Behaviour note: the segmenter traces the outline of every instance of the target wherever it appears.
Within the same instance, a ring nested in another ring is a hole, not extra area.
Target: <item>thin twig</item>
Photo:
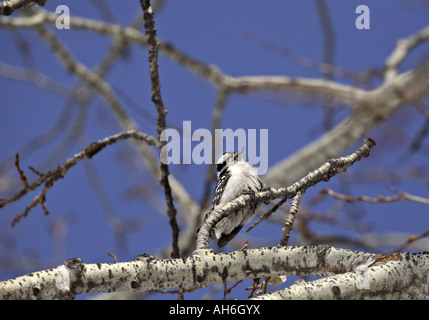
[[[115,254],[109,252],[108,255],[113,258],[114,262],[114,263],[118,263],[118,262],[117,258]]]
[[[29,188],[28,181],[28,180],[24,172],[20,167],[19,161],[20,161],[19,155],[17,152],[15,162],[15,167],[16,167],[18,172],[20,176],[20,179],[24,185],[26,189]]]
[[[247,289],[245,290],[249,290],[251,291],[248,297],[248,299],[252,298],[254,293],[259,287],[260,278],[254,278],[253,281],[252,287],[245,288]]]
[[[33,169],[41,177],[33,183],[27,185],[13,196],[7,199],[0,199],[0,208],[21,198],[28,193],[36,189],[44,184],[43,190],[33,200],[23,213],[16,216],[11,224],[14,225],[22,218],[27,216],[28,212],[38,204],[40,203],[46,215],[49,213],[45,205],[47,192],[54,184],[58,180],[63,178],[71,167],[75,165],[80,161],[84,159],[90,159],[104,148],[119,141],[130,138],[144,141],[149,145],[154,145],[159,147],[161,144],[155,137],[135,130],[130,130],[114,135],[92,143],[82,151],[76,154],[71,158],[67,159],[63,164],[58,165],[56,169],[45,173],[41,173]]]
[[[380,195],[377,197],[360,196],[356,197],[351,196],[338,193],[330,189],[325,189],[320,191],[321,194],[327,194],[337,199],[342,200],[348,202],[358,202],[363,201],[361,202],[376,203],[380,203],[400,201],[407,200],[417,202],[423,204],[429,205],[429,199],[423,197],[417,196],[401,191],[396,191],[399,195],[391,196],[384,196]]]
[[[382,258],[385,258],[398,253],[404,250],[405,249],[414,242],[415,242],[425,237],[429,236],[429,230],[427,230],[423,232],[422,233],[410,236],[404,244],[397,248],[390,251],[385,252],[378,255]]]
[[[264,220],[271,216],[272,214],[273,213],[286,202],[288,198],[286,197],[284,197],[271,208],[259,219],[253,223],[250,227],[245,230],[245,232],[249,232],[251,230],[260,223]]]
[[[328,8],[326,2],[323,0],[315,0],[314,3],[317,9],[319,20],[324,37],[324,50],[323,65],[327,65],[331,67],[326,69],[322,69],[323,75],[324,73],[324,78],[332,79],[333,75],[332,70],[334,67],[334,60],[335,46],[336,38],[334,29]]]
[[[199,289],[203,288],[203,286],[195,286],[197,287],[188,288],[184,288],[176,290],[161,290],[155,289],[151,291],[159,293],[164,294],[176,294],[183,295],[181,294],[192,292]]]
[[[298,192],[292,200],[289,212],[289,215],[285,222],[285,226],[282,230],[282,237],[280,243],[281,246],[287,246],[290,235],[290,232],[292,228],[298,211],[298,206],[301,199],[302,193],[303,192]]]
[[[262,47],[267,50],[281,55],[306,68],[318,71],[326,75],[334,76],[352,80],[361,83],[368,81],[373,76],[373,72],[371,70],[366,72],[357,72],[351,71],[337,67],[330,63],[330,60],[324,62],[320,62],[313,60],[294,51],[286,47],[276,44],[265,39],[250,31],[246,31],[244,34],[244,37],[254,42]]]
[[[230,293],[231,293],[232,289],[233,289],[237,286],[242,282],[243,282],[243,280],[239,280],[231,286],[229,287],[227,287],[227,282],[224,283],[224,291],[223,300],[226,300],[226,295]]]
[[[166,116],[167,110],[164,105],[161,94],[161,85],[158,70],[158,51],[159,43],[157,39],[156,32],[153,10],[150,5],[150,0],[142,0],[140,1],[143,12],[144,26],[145,27],[149,53],[149,67],[152,91],[152,101],[154,102],[157,112],[157,127],[158,137],[160,140],[162,132],[166,129]],[[161,171],[161,177],[160,182],[164,189],[167,206],[167,213],[169,217],[173,235],[173,241],[172,245],[173,249],[171,255],[172,258],[176,258],[180,257],[178,242],[179,236],[179,227],[176,219],[177,211],[174,205],[171,188],[168,178],[169,174],[169,166],[161,161],[160,167]]]
[[[393,51],[385,61],[384,74],[385,81],[391,81],[397,74],[399,67],[403,61],[407,58],[410,50],[423,43],[429,39],[429,25],[418,32],[397,41],[395,49]]]

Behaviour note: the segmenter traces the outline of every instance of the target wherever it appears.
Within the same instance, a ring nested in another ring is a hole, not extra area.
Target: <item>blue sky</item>
[[[111,262],[108,252],[114,253],[120,261],[131,260],[143,252],[156,254],[171,242],[171,234],[166,214],[160,214],[139,197],[132,197],[132,192],[143,185],[155,193],[153,200],[163,202],[161,190],[141,168],[126,141],[107,148],[93,158],[88,166],[80,162],[47,193],[48,217],[38,205],[14,228],[9,227],[13,218],[24,210],[38,192],[32,192],[18,201],[0,209],[0,280],[55,266],[72,257],[81,257],[86,263]],[[316,62],[323,61],[324,36],[314,0],[279,1],[190,1],[167,1],[155,15],[158,37],[200,61],[218,66],[225,74],[233,76],[256,75],[279,75],[320,78],[320,72],[306,67],[258,43],[256,37]],[[21,167],[31,180],[38,178],[27,169],[29,165],[43,172],[50,170],[86,146],[82,141],[73,141],[63,153],[59,152],[76,121],[81,106],[39,88],[33,84],[0,77],[1,106],[0,129],[0,166],[13,165],[7,170],[1,170],[4,185],[0,184],[0,197],[7,198],[22,187],[13,164],[15,154],[20,151]],[[326,0],[335,36],[334,63],[336,67],[355,72],[364,72],[372,68],[381,68],[398,40],[424,28],[429,22],[429,6],[417,0],[338,1]],[[323,187],[358,196],[392,195],[391,187],[428,198],[428,155],[422,152],[403,158],[408,145],[424,123],[424,117],[413,107],[406,107],[369,135],[378,143],[370,157],[359,162],[342,177],[337,177],[308,191],[303,200],[305,206]],[[221,128],[269,129],[268,161],[271,166],[323,134],[322,120],[325,111],[320,100],[313,101],[285,94],[258,93],[247,95],[234,95],[229,98],[221,122]],[[193,129],[210,127],[216,92],[211,84],[170,59],[160,55],[159,68],[164,103],[168,110],[167,122],[180,129],[184,121],[191,121]],[[143,132],[156,134],[153,118],[157,114],[150,98],[150,85],[146,48],[132,45],[126,56],[115,65],[106,77],[124,106]],[[67,72],[45,43],[31,29],[1,29],[0,61],[22,68],[34,69],[67,86],[76,85],[76,78]],[[428,206],[410,202],[397,202],[386,204],[357,204],[343,208],[341,219],[369,224],[371,233],[403,232],[410,235],[429,229]],[[127,25],[141,12],[139,1],[122,1],[118,10],[118,1],[103,1],[109,10],[98,11],[93,1],[47,1],[44,9],[53,12],[59,4],[67,5],[72,15]],[[81,30],[59,30],[49,27],[78,60],[89,68],[94,68],[105,55],[111,44],[111,38]],[[122,131],[103,101],[97,94],[88,106],[84,125],[86,144]],[[197,202],[201,199],[206,167],[195,165],[174,165],[169,168]],[[399,174],[418,169],[424,172],[400,181],[362,182],[347,183],[345,177],[386,170]],[[262,245],[276,245],[281,235],[281,226],[267,221],[254,230],[250,236]],[[135,229],[118,242],[107,222],[102,206],[109,208],[118,219],[126,221]],[[30,154],[25,144],[44,133],[58,123],[62,114],[64,118],[51,141]],[[428,58],[429,48],[427,44],[415,49],[400,67],[401,72],[415,67]],[[370,10],[370,30],[358,30],[355,26],[356,6],[366,4]],[[315,222],[311,228],[321,233],[362,237],[359,232]],[[105,197],[100,202],[88,176],[95,171],[99,175]],[[335,201],[327,201],[314,208],[318,213],[328,215]],[[332,118],[335,124],[348,113],[347,107],[336,112]],[[235,296],[244,298],[247,293],[239,288]],[[278,234],[278,240],[271,237],[264,242],[267,234]],[[294,234],[291,240],[292,244],[301,244]],[[350,84],[350,80],[337,78],[339,82]],[[376,79],[369,85],[376,86],[380,81]],[[157,294],[153,298],[168,298]]]

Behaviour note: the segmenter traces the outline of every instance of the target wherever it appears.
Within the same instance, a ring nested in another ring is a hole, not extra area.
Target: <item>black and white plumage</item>
[[[227,152],[220,157],[217,163],[217,172],[218,178],[213,197],[211,210],[220,208],[225,204],[233,200],[243,194],[253,194],[265,189],[266,187],[263,181],[258,177],[256,169],[249,163],[243,160],[242,154],[243,150],[239,152]],[[219,248],[225,246],[228,242],[234,238],[244,225],[252,219],[256,213],[257,206],[250,204],[249,205],[237,211],[230,214],[217,223],[210,236],[218,241]],[[211,213],[207,212],[206,218]]]

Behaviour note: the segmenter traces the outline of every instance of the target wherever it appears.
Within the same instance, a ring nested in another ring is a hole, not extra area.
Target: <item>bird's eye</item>
[[[226,166],[226,162],[221,162],[223,163],[218,163],[217,166],[217,172],[221,172],[224,167]]]

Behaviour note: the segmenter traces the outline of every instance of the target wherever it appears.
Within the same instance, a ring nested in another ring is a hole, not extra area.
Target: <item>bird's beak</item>
[[[243,155],[245,147],[243,147],[237,154],[237,160],[241,160],[243,159]]]

